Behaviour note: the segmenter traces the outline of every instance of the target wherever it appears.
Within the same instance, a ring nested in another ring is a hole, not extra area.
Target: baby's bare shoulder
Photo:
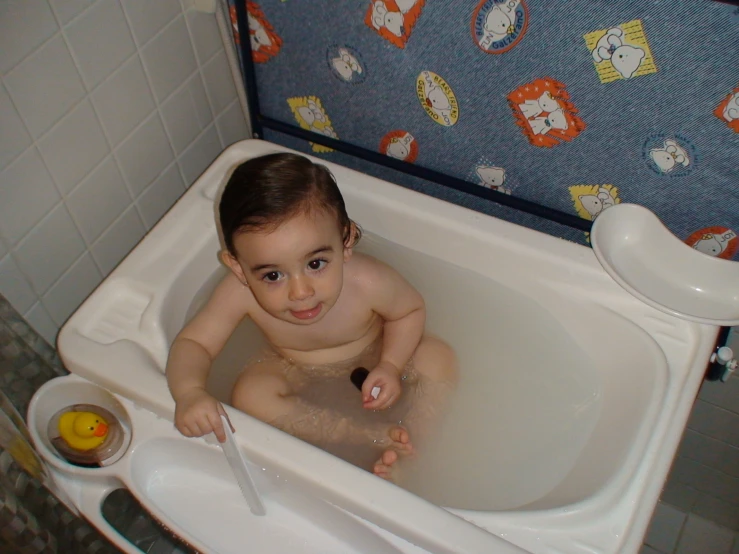
[[[362,253],[354,253],[348,265],[348,269],[351,275],[360,280],[374,280],[378,278],[388,277],[392,274],[396,273],[392,267],[378,259],[372,256]]]
[[[372,256],[361,253],[355,253],[350,260],[350,274],[353,278],[355,282],[365,289],[374,289],[398,286],[404,280],[398,271],[386,263]]]
[[[193,321],[203,319],[210,326],[216,322],[222,322],[227,326],[236,324],[251,311],[255,301],[249,288],[239,281],[236,276],[229,272],[216,287],[206,304]]]
[[[417,290],[393,267],[371,256],[362,254],[357,256],[356,267],[352,276],[353,281],[360,290],[363,298],[367,299],[373,306],[373,310],[377,311],[381,309],[387,310],[394,305],[399,305],[401,297],[404,303],[409,302],[416,303],[423,302]]]

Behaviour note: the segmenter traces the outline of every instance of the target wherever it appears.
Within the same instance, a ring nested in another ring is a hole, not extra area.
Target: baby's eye
[[[277,271],[273,271],[265,274],[262,278],[266,281],[271,282],[275,282],[279,281],[282,277],[282,276],[281,272]]]
[[[322,269],[326,266],[328,262],[326,260],[320,259],[315,259],[317,260],[313,260],[308,263],[308,267],[312,270],[317,271]]]

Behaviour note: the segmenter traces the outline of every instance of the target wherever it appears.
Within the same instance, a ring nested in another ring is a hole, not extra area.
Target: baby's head
[[[272,231],[294,216],[325,212],[335,217],[344,245],[348,248],[354,247],[360,236],[360,230],[348,217],[344,201],[333,176],[325,166],[313,163],[305,157],[289,153],[275,153],[251,159],[238,166],[231,176],[223,192],[219,207],[219,215],[226,249],[232,256],[236,256],[234,241],[236,236],[242,233]]]
[[[343,287],[344,265],[352,257],[352,248],[359,236],[359,229],[348,217],[343,199],[332,175],[326,168],[298,155],[282,153],[252,159],[239,166],[228,181],[220,202],[220,217],[226,249],[221,255],[223,262],[245,286],[249,287],[258,304],[269,314],[278,319],[297,324],[311,324],[320,320],[338,300]]]

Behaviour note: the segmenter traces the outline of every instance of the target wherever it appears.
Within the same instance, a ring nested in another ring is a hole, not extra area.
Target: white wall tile
[[[46,0],[5,0],[0,3],[0,73],[6,72],[54,34],[59,29]],[[26,22],[33,22],[33,25],[27,25]]]
[[[739,531],[739,505],[732,504],[706,494],[702,494],[698,499],[692,511],[695,514],[734,531]]]
[[[85,99],[72,112],[67,115],[45,135],[38,142],[38,147],[45,162],[62,193],[66,194],[74,188],[93,168],[99,164],[110,151],[98,119],[89,100]],[[73,141],[69,139],[75,137]]]
[[[85,96],[85,90],[71,56],[61,35],[57,35],[4,76],[4,82],[15,105],[33,137],[38,138]]]
[[[124,211],[131,203],[131,198],[116,164],[111,156],[106,161],[86,178],[65,200],[70,213],[88,244],[92,244]]]
[[[686,518],[686,514],[669,505],[658,503],[653,514],[651,522],[645,537],[644,543],[657,549],[664,552],[672,552],[678,541],[679,535]]]
[[[57,326],[61,327],[65,321],[102,280],[102,276],[89,253],[84,253],[72,266],[43,296],[42,303]]]
[[[60,204],[46,217],[18,244],[14,254],[18,266],[29,279],[34,289],[38,294],[42,294],[69,268],[85,249],[85,245],[64,205]]]
[[[735,353],[739,353],[739,327],[735,326],[731,330],[729,334],[728,341],[728,346],[732,348]]]
[[[27,131],[4,86],[0,82],[0,170],[6,166],[11,160],[17,156],[31,144],[31,138]]]
[[[697,476],[695,488],[709,495],[735,504],[739,498],[739,479],[708,466],[701,466],[701,473]]]
[[[195,72],[185,85],[173,94],[161,105],[160,109],[164,123],[171,138],[176,153],[181,153],[213,119],[208,100],[199,72]]]
[[[142,126],[137,129],[117,148],[116,155],[120,162],[122,171],[131,191],[137,196],[166,168],[173,159],[172,149],[157,111]]]
[[[133,34],[139,47],[143,46],[147,42],[158,32],[170,22],[176,18],[182,11],[181,7],[178,0],[123,0],[123,6],[129,20]]]
[[[669,474],[669,482],[676,482],[696,488],[704,466],[693,460],[691,460],[681,456],[676,456]]]
[[[52,8],[63,25],[67,23],[89,6],[94,3],[95,0],[49,0]]]
[[[704,382],[699,393],[699,398],[717,406],[738,414],[739,414],[739,377],[734,376],[725,383],[719,381],[711,382]],[[739,354],[739,348],[734,352]]]
[[[725,397],[720,406],[736,414],[739,414],[739,375],[735,375],[725,383],[726,391]],[[739,354],[739,348],[734,352]],[[735,442],[735,445],[739,446],[739,443]]]
[[[153,111],[155,104],[140,59],[137,55],[132,57],[122,65],[120,69],[102,84],[90,95],[106,134],[114,148],[122,140]]]
[[[247,138],[249,134],[245,119],[239,101],[234,101],[228,108],[224,110],[216,120],[216,124],[222,144],[224,148],[234,143]]]
[[[60,196],[37,150],[31,147],[0,173],[0,233],[9,244],[15,244],[39,222],[60,200]]]
[[[179,171],[178,165],[173,163],[147,190],[142,193],[137,202],[139,210],[142,216],[147,229],[151,229],[184,192],[185,188],[182,178]]]
[[[719,461],[723,458],[724,452],[728,445],[724,442],[712,438],[697,432],[690,429],[686,429],[679,448],[679,454],[686,457],[697,461],[703,464],[715,467],[719,464]]]
[[[184,16],[180,16],[161,33],[148,43],[142,50],[142,58],[153,87],[156,98],[161,102],[186,80],[196,70],[197,65],[193,49],[186,26]]]
[[[0,293],[6,292],[22,308],[34,303],[23,315],[51,342],[59,329],[40,300],[43,294],[58,321],[72,308],[64,284],[92,260],[102,276],[114,266],[185,190],[184,172],[193,180],[221,150],[219,131],[226,141],[239,127],[223,116],[216,131],[207,91],[203,82],[202,64],[224,53],[213,15],[189,11],[186,19],[181,5],[171,0],[0,0],[0,227],[0,258],[3,262]],[[183,86],[184,94],[160,110],[158,105]],[[175,112],[192,123],[180,126],[174,119]],[[182,154],[175,160],[175,145]],[[166,131],[162,113],[168,116]],[[80,266],[68,271],[78,259]],[[121,175],[114,178],[116,165]],[[66,150],[65,141],[74,147]],[[189,103],[189,113],[182,112]]]
[[[102,272],[107,276],[114,268],[133,248],[144,235],[145,230],[136,209],[132,206],[109,228],[91,248],[92,253]]]
[[[201,64],[205,63],[219,50],[223,48],[223,44],[216,20],[215,14],[210,14],[191,9],[186,12],[187,22],[198,59]]]
[[[231,75],[225,52],[222,51],[206,64],[203,68],[203,78],[206,84],[212,107],[214,114],[218,114],[237,98],[236,88]]]
[[[56,346],[56,338],[59,328],[53,321],[46,311],[42,304],[38,301],[30,310],[24,314],[24,318],[51,346]]]
[[[727,445],[723,453],[722,457],[717,466],[718,469],[734,477],[739,477],[739,448],[731,445]],[[739,504],[739,498],[737,498],[737,504]]]
[[[687,513],[691,510],[701,493],[693,488],[678,482],[673,479],[668,479],[660,497],[661,501],[671,505]]]
[[[5,297],[18,312],[22,313],[30,309],[37,300],[35,293],[31,288],[23,274],[21,273],[11,255],[9,253],[0,259],[0,290]]]
[[[706,435],[722,441],[729,441],[733,431],[739,427],[739,416],[702,400],[695,401],[695,403],[689,419],[687,427]]]
[[[677,549],[675,554],[730,554],[734,537],[733,533],[726,529],[695,515],[690,515],[686,523]]]
[[[221,145],[214,123],[195,141],[183,153],[178,160],[188,187],[190,186],[221,152]]]
[[[106,78],[125,60],[134,53],[135,47],[128,25],[119,2],[101,1],[86,11],[66,28],[65,32],[73,54],[79,65],[82,78],[90,91]]]

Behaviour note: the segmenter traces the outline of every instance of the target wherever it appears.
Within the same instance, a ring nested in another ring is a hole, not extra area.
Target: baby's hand
[[[401,386],[400,371],[392,364],[388,362],[380,362],[368,375],[362,386],[362,395],[364,408],[378,410],[387,408],[394,404],[400,396],[402,391]],[[372,391],[376,386],[380,389],[379,395],[375,399],[372,394]]]
[[[221,443],[225,442],[226,436],[220,416],[226,414],[221,404],[213,397],[202,389],[195,388],[181,395],[176,399],[175,420],[175,426],[185,437],[199,437],[213,432]]]

